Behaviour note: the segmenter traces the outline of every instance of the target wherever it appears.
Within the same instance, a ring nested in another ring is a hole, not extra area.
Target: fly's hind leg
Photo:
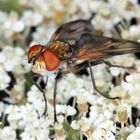
[[[91,63],[92,62],[88,61],[88,64],[90,72],[92,83],[94,89],[100,94],[105,97],[109,99],[119,99],[119,97],[111,97],[104,94],[100,91],[98,89],[96,85],[95,79],[94,76],[91,65]]]
[[[101,60],[102,63],[104,63],[110,67],[116,67],[120,68],[129,69],[133,68],[133,66],[128,67],[130,66],[122,66],[115,64],[110,63],[110,62],[105,60]]]
[[[109,99],[119,99],[119,97],[110,97],[104,94],[100,91],[98,89],[95,82],[94,75],[92,70],[92,66],[93,66],[103,63],[103,61],[100,60],[96,61],[92,61],[94,62],[86,61],[77,65],[69,66],[68,69],[67,69],[64,71],[61,72],[65,74],[71,72],[75,73],[76,72],[77,72],[81,70],[89,67],[90,71],[91,78],[93,86],[94,89],[100,94],[105,97]]]

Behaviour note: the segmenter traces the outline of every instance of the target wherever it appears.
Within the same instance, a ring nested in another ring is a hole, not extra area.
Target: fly
[[[33,45],[28,51],[28,61],[29,63],[33,62],[33,72],[38,73],[43,75],[47,75],[49,71],[50,72],[55,72],[56,74],[54,89],[54,118],[56,122],[56,110],[55,106],[56,98],[56,94],[58,78],[60,75],[72,72],[74,73],[89,67],[92,83],[95,90],[102,95],[110,99],[115,99],[120,97],[110,97],[106,95],[105,95],[99,90],[97,88],[93,72],[91,67],[98,64],[104,63],[110,66],[123,67],[123,66],[114,65],[104,59],[114,56],[124,54],[140,52],[140,43],[133,41],[120,39],[116,39],[103,36],[99,35],[96,35],[95,30],[92,24],[91,25],[91,20],[87,20],[79,19],[81,20],[77,20],[66,23],[60,26],[52,36],[49,43],[47,45],[43,46],[39,44]]]

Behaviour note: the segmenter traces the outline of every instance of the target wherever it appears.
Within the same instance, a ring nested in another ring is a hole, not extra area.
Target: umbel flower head
[[[112,67],[108,67],[104,64],[92,67],[95,77],[97,88],[107,95],[113,97],[117,96],[121,97],[121,100],[109,100],[97,94],[95,89],[93,90],[91,79],[89,75],[89,68],[83,75],[79,75],[71,73],[63,75],[62,79],[58,80],[56,103],[56,113],[57,121],[54,125],[54,99],[53,97],[54,81],[56,75],[56,71],[60,68],[61,62],[56,56],[55,54],[48,50],[44,53],[49,53],[50,60],[41,52],[41,57],[37,57],[37,61],[36,61],[32,71],[40,73],[43,75],[49,75],[47,86],[45,84],[47,78],[35,74],[31,75],[31,65],[27,64],[28,63],[26,55],[28,49],[27,46],[40,43],[44,46],[48,43],[51,36],[60,25],[66,22],[72,21],[80,18],[87,19],[91,16],[91,12],[95,13],[94,17],[91,21],[95,31],[98,35],[102,35],[110,37],[122,38],[128,40],[140,40],[140,9],[138,0],[112,0],[104,1],[90,0],[86,1],[72,0],[71,1],[65,0],[42,0],[38,1],[19,0],[9,1],[0,1],[0,23],[1,27],[0,36],[0,140],[14,140],[18,139],[23,140],[49,140],[53,139],[57,140],[68,139],[74,139],[79,140],[84,139],[93,140],[113,140],[117,139],[136,140],[140,139],[140,132],[139,113],[140,107],[139,103],[140,97],[140,77],[139,73],[140,69],[139,55],[125,55],[109,58],[110,63],[128,67],[133,66],[131,69],[127,69]],[[42,93],[32,82],[32,76],[36,82],[45,92],[47,99],[47,111],[44,117],[42,116],[45,106],[44,99]],[[34,52],[29,55],[34,58]],[[62,68],[67,68],[64,64]],[[52,70],[47,72],[46,69]],[[78,24],[78,29],[81,27]]]

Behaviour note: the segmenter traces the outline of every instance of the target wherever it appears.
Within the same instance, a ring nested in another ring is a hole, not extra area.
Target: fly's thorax
[[[68,43],[66,43],[59,41],[53,41],[51,42],[47,45],[49,49],[50,49],[57,55],[60,60],[66,60],[68,57],[68,53],[69,47],[70,47]]]

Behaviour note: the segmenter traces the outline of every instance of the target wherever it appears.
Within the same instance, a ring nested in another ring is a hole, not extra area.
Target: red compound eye
[[[56,54],[49,49],[47,47],[43,52],[44,61],[45,61],[46,68],[48,71],[52,71],[56,69],[59,65],[60,61],[56,55],[54,55]]]

